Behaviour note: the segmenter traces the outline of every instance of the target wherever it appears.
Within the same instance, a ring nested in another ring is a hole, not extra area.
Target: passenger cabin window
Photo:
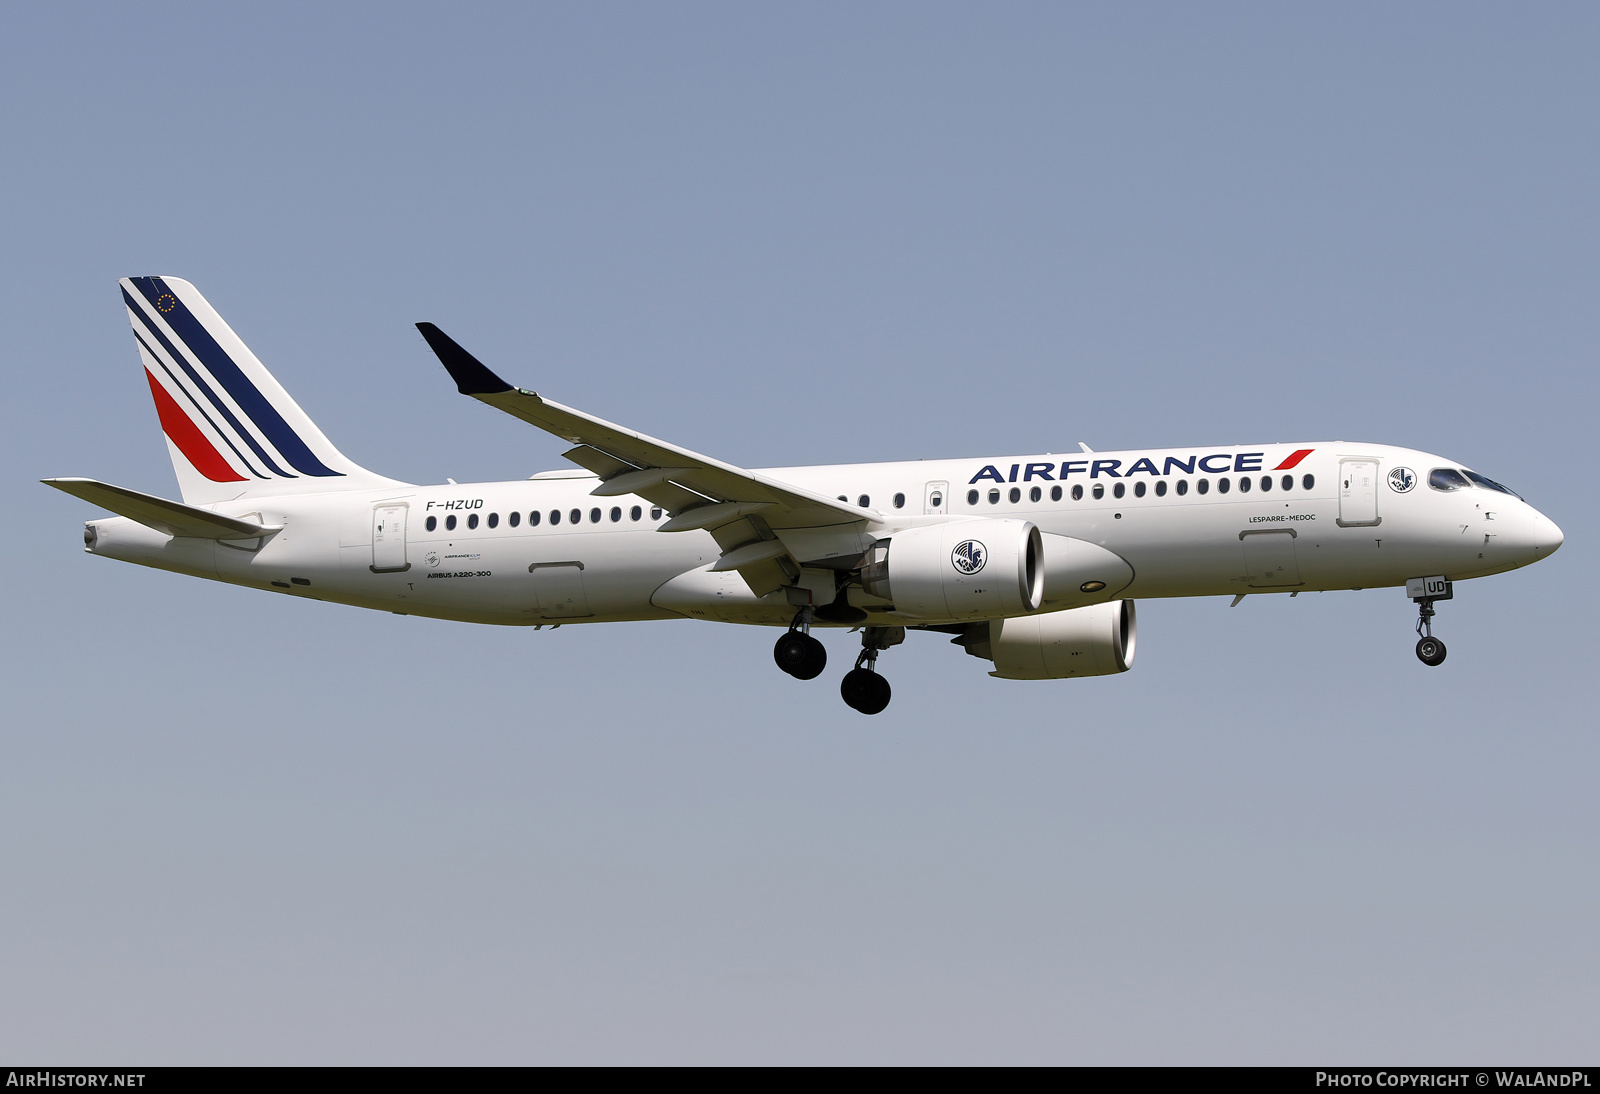
[[[865,494],[858,496],[857,504],[859,508],[870,508],[870,496]]]
[[[1019,488],[1013,487],[1009,489],[1008,496],[1009,500],[1013,505],[1019,502],[1021,498],[1021,492]]]
[[[469,515],[467,523],[468,529],[477,529],[479,522],[478,514],[474,513]]]
[[[597,523],[601,521],[602,517],[602,510],[599,508],[592,508],[589,515],[591,523]]]
[[[979,501],[979,491],[974,489],[975,490],[969,490],[967,496],[967,503],[972,506],[976,506]]]
[[[1294,481],[1293,476],[1289,474],[1282,475],[1281,488],[1286,491],[1292,490]]]
[[[1260,489],[1264,492],[1270,491],[1272,487],[1273,481],[1270,475],[1263,475],[1260,481]]]
[[[1000,493],[999,489],[995,488],[989,491],[988,496],[988,500],[991,505],[996,504],[1000,501]]]
[[[425,526],[427,531],[431,532],[436,530],[437,526],[437,517],[429,515],[426,519]]]
[[[1077,501],[1082,500],[1084,493],[1083,488],[1081,484],[1074,484],[1071,493],[1073,500]]]
[[[1103,484],[1095,484],[1092,491],[1093,497],[1097,500],[1102,499],[1105,494],[1105,489]]]
[[[610,511],[610,520],[613,522],[620,522],[622,518],[622,509],[619,507],[613,507]]]
[[[1302,478],[1302,488],[1308,491],[1313,489],[1315,484],[1315,479],[1313,474],[1305,474]]]
[[[1219,479],[1217,486],[1217,491],[1221,494],[1225,494],[1229,492],[1231,485],[1231,480],[1225,477]]]
[[[457,517],[453,514],[446,516],[445,526],[447,530],[454,530],[457,525]]]
[[[652,520],[658,520],[661,518],[663,511],[660,507],[652,507],[650,511],[650,516]]]
[[[893,504],[894,508],[899,509],[903,508],[905,504],[905,495],[902,493],[896,493],[893,497]]]
[[[1155,490],[1156,497],[1164,497],[1167,493],[1168,489],[1168,485],[1165,480],[1161,480],[1156,483]]]
[[[499,523],[499,517],[497,513],[490,513],[487,519],[487,526],[492,529],[497,527]]]
[[[1119,482],[1113,486],[1113,493],[1114,497],[1119,499],[1124,497],[1126,493],[1126,484]]]
[[[1184,496],[1188,493],[1189,487],[1188,479],[1179,479],[1176,485],[1176,492],[1178,496]]]
[[[1201,495],[1207,494],[1210,488],[1209,484],[1209,480],[1203,478],[1198,480],[1196,487],[1197,493]]]
[[[1030,489],[1029,496],[1030,501],[1036,503],[1040,501],[1042,497],[1041,487],[1035,486]]]
[[[633,521],[639,521],[642,516],[642,508],[636,505],[630,508],[630,519]]]
[[[575,508],[568,513],[568,519],[570,523],[575,525],[581,523],[582,517],[582,510]]]
[[[1141,481],[1135,484],[1134,493],[1135,497],[1143,497],[1146,495],[1147,487],[1145,481]]]
[[[557,510],[551,510],[549,518],[549,523],[553,526],[561,524],[561,511]]]
[[[1242,493],[1249,493],[1252,487],[1252,481],[1247,477],[1242,477],[1239,481],[1239,488]]]
[[[1050,496],[1052,501],[1059,502],[1062,498],[1062,488],[1058,485],[1051,488]]]
[[[508,522],[509,526],[514,528],[520,526],[521,516],[520,512],[514,511],[508,515]]]
[[[541,521],[541,511],[531,511],[528,518],[530,526],[531,527],[539,525]]]

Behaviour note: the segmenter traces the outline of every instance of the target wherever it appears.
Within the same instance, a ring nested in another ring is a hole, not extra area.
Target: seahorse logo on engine
[[[987,559],[986,547],[980,542],[975,540],[967,540],[954,547],[951,558],[952,564],[957,571],[968,576],[975,574],[983,569]]]

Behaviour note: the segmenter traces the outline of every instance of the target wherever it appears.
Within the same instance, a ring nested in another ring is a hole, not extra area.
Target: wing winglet
[[[420,322],[415,325],[457,384],[459,392],[464,395],[497,394],[513,390],[511,386],[432,323]]]

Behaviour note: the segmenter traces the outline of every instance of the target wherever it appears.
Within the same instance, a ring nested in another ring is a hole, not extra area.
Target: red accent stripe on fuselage
[[[248,481],[235,471],[152,374],[146,369],[147,378],[163,430],[198,472],[214,482]]]
[[[1314,450],[1312,449],[1305,449],[1303,450],[1297,450],[1275,468],[1272,470],[1289,470],[1294,468],[1307,456]]]

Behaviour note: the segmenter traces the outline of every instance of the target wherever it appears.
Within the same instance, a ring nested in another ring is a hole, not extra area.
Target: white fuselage
[[[1126,599],[1395,586],[1425,574],[1461,579],[1508,571],[1547,556],[1562,542],[1559,528],[1520,498],[1479,485],[1443,492],[1429,485],[1430,470],[1461,465],[1423,452],[1381,445],[1318,442],[1157,451],[1115,452],[772,469],[764,474],[877,511],[881,519],[780,536],[804,562],[859,553],[876,539],[929,523],[992,517],[1026,518],[1043,532],[1090,542],[1126,560],[1134,575],[1130,584],[1107,592]],[[702,574],[721,554],[709,532],[658,532],[667,515],[637,497],[591,497],[598,479],[577,470],[514,481],[259,497],[211,506],[213,512],[283,529],[256,542],[173,538],[121,517],[90,521],[90,553],[242,585],[405,614],[509,625],[696,617],[758,624],[787,625],[795,610],[782,595],[755,598],[736,573]],[[850,600],[873,614],[876,605],[853,589]],[[1311,452],[1288,470],[1279,467],[1307,448]],[[873,623],[904,622],[878,611]],[[383,513],[389,534],[374,536]]]

